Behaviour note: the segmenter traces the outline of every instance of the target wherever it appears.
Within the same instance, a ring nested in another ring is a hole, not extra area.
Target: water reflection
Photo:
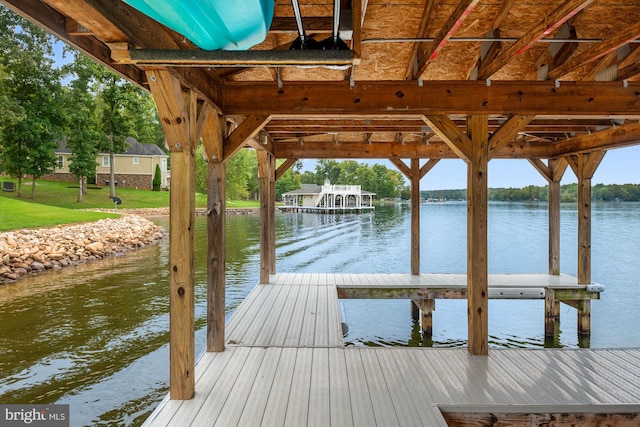
[[[0,287],[0,403],[70,403],[74,425],[139,425],[166,393],[168,378],[168,240],[135,252],[22,280],[18,283]],[[590,340],[577,340],[575,309],[563,305],[556,338],[544,341],[544,301],[489,301],[490,346],[496,347],[639,347],[640,329],[627,326],[640,324],[640,311],[636,310],[635,279],[640,273],[636,259],[640,249],[640,203],[594,205],[592,249],[593,279],[607,286],[601,300],[592,302],[592,335]],[[380,205],[373,214],[353,215],[282,214],[277,216],[277,270],[282,272],[403,273],[410,271],[410,210],[407,204]],[[438,300],[433,319],[433,335],[429,340],[421,335],[419,323],[412,320],[408,300],[346,300],[341,302],[349,331],[345,338],[347,345],[466,347],[467,329],[466,300]],[[547,204],[493,204],[489,212],[489,269],[494,273],[547,272]],[[421,208],[421,271],[465,273],[466,269],[466,204],[465,203],[424,204]],[[259,217],[249,215],[227,217],[226,289],[227,317],[259,280]],[[200,217],[196,223],[196,353],[202,351],[205,341],[206,281],[206,221]],[[576,275],[577,234],[575,205],[567,205],[562,209],[562,272]],[[157,219],[161,225],[168,227],[167,219]]]

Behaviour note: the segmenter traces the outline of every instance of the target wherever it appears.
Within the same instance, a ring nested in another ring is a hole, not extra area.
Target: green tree
[[[96,81],[95,90],[98,100],[101,131],[105,138],[100,138],[100,151],[109,153],[110,179],[110,198],[115,197],[115,154],[124,152],[127,146],[126,138],[130,136],[137,138],[135,114],[138,110],[137,102],[140,97],[139,93],[140,89],[124,80],[114,73],[96,64]]]
[[[0,11],[0,66],[3,72],[2,79],[2,99],[0,103],[4,109],[15,108],[16,113],[2,120],[2,142],[0,146],[0,160],[3,170],[18,179],[18,196],[22,195],[22,179],[26,174],[32,177],[32,186],[31,197],[34,197],[36,180],[54,169],[56,161],[54,150],[62,134],[63,120],[61,97],[62,89],[59,70],[53,68],[52,36],[2,7]]]
[[[391,171],[386,166],[379,164],[375,164],[371,167],[376,176],[377,188],[377,194],[380,199],[387,198],[394,198],[399,196],[399,193],[395,191],[398,184],[398,178],[391,174]],[[399,181],[403,183],[402,177]]]
[[[74,61],[65,68],[66,72],[75,78],[70,84],[66,96],[66,116],[67,120],[66,143],[71,150],[69,170],[79,181],[78,203],[83,201],[83,196],[86,192],[87,178],[94,176],[97,164],[96,159],[98,152],[97,146],[101,135],[99,131],[100,126],[98,121],[96,99],[89,89],[95,78],[95,66],[90,59],[76,51],[74,55]]]
[[[156,165],[154,176],[152,184],[152,191],[160,191],[161,187],[161,173],[160,166]]]
[[[282,200],[282,194],[291,191],[301,188],[300,179],[300,175],[299,171],[302,166],[302,164],[299,160],[276,181],[276,200]],[[284,161],[280,161],[279,164],[280,164]]]
[[[333,184],[350,185],[355,185],[359,184],[359,179],[358,172],[360,168],[360,164],[353,160],[343,160],[339,165],[339,170],[340,170],[338,178],[335,182],[332,181]]]
[[[243,149],[226,162],[226,196],[227,200],[234,200],[246,198],[250,193],[250,184],[254,170],[254,163],[257,164],[255,151]],[[196,191],[202,194],[207,194],[208,178],[208,165],[204,157],[204,148],[201,143],[196,150]],[[258,171],[256,166],[255,171]]]
[[[339,184],[340,173],[341,171],[340,163],[335,160],[326,160],[318,160],[315,167],[316,171],[316,185],[322,185],[327,178],[330,182],[334,184]]]
[[[204,157],[204,148],[203,144],[199,144],[196,150],[195,157],[196,163],[195,178],[195,182],[196,192],[202,194],[207,194],[208,176],[208,166],[207,162]]]
[[[254,173],[254,169],[257,170],[257,162],[254,150],[243,149],[227,161],[227,172],[226,187],[227,199],[234,200],[246,198],[249,194],[249,183]]]

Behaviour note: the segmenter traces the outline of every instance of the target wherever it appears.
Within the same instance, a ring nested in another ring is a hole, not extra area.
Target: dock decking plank
[[[249,396],[257,381],[261,378],[264,373],[261,369],[264,360],[267,353],[267,349],[259,347],[252,347],[250,353],[235,382],[224,404],[221,408],[217,418],[200,417],[196,417],[195,421],[196,425],[207,425],[211,420],[215,419],[215,425],[222,427],[238,425],[238,421],[242,416],[243,410],[249,401]],[[249,406],[255,406],[253,400]]]
[[[316,348],[313,352],[310,384],[309,403],[309,409],[307,421],[307,425],[312,426],[326,426],[330,425],[331,415],[330,392],[329,349],[327,348]]]
[[[345,359],[345,364],[349,386],[349,400],[351,407],[354,426],[358,426],[367,427],[376,425],[373,406],[365,373],[360,350],[355,348],[347,348],[343,350]]]
[[[412,397],[402,375],[399,371],[395,360],[396,354],[393,349],[388,348],[386,349],[381,349],[375,353],[377,357],[381,372],[388,390],[390,398],[400,425],[404,426],[415,425],[421,425],[432,426],[435,424],[425,424],[414,404]],[[426,414],[423,407],[422,415]]]
[[[362,349],[360,351],[367,384],[372,402],[376,425],[388,427],[395,426],[400,426],[398,416],[392,402],[391,396],[387,387],[384,377],[380,375],[381,367],[375,353]]]
[[[309,399],[310,394],[312,362],[313,356],[313,349],[309,348],[298,348],[295,364],[293,378],[289,392],[289,397],[284,425],[292,427],[297,427],[307,425],[310,400]]]
[[[287,408],[290,397],[290,391],[292,388],[292,384],[297,353],[297,349],[293,348],[282,348],[281,355],[274,377],[271,390],[268,395],[267,406],[268,410],[265,411],[260,425],[269,426],[279,426],[284,425]]]
[[[232,425],[252,427],[261,425],[267,406],[268,401],[272,391],[276,394],[280,394],[279,390],[273,388],[276,373],[280,363],[284,358],[282,354],[283,349],[280,347],[271,347],[266,349],[263,361],[246,401],[246,405],[244,406],[237,419],[237,423],[233,423],[234,419],[230,418],[226,420],[221,416],[219,420],[221,425]]]
[[[296,305],[295,309],[291,318],[291,322],[288,327],[284,343],[285,346],[300,346],[300,338],[302,333],[303,323],[308,296],[310,289],[307,285],[303,287],[299,287],[298,292],[298,296],[295,303]]]
[[[272,284],[258,284],[230,318],[227,328],[229,346],[223,353],[205,353],[196,365],[196,392],[193,399],[186,401],[167,401],[150,417],[145,426],[227,425],[298,426],[302,425],[343,426],[444,425],[437,404],[454,412],[456,408],[477,408],[501,411],[535,410],[539,412],[580,410],[601,410],[640,412],[640,349],[599,350],[549,349],[492,349],[488,356],[472,356],[464,349],[344,347],[340,325],[341,319],[336,287],[345,286],[414,288],[421,286],[466,287],[466,274],[424,274],[417,276],[406,274],[277,273],[271,276]],[[573,277],[541,275],[490,275],[490,285],[499,288],[519,286],[539,286],[557,289],[578,288]]]
[[[285,343],[289,329],[292,324],[294,317],[298,308],[297,302],[304,288],[299,286],[287,285],[290,289],[282,309],[282,312],[275,326],[274,333],[271,340],[272,345],[281,346],[285,345]]]
[[[221,370],[219,377],[205,375],[202,381],[196,385],[196,394],[192,400],[188,401],[189,405],[183,405],[172,420],[170,426],[198,425],[198,420],[206,420],[209,425],[213,424],[232,390],[234,384],[250,354],[250,348],[246,347],[240,347],[226,350],[232,356],[229,361],[225,369]],[[215,387],[215,394],[213,391]]]
[[[349,426],[354,425],[350,399],[350,391],[348,373],[346,365],[345,354],[342,348],[328,348],[329,360],[329,377],[330,421],[330,425],[335,426]]]

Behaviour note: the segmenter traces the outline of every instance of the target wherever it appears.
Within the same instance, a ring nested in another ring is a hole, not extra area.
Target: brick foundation
[[[142,189],[148,190],[152,190],[152,177],[147,175],[137,175],[119,174],[115,174],[115,181],[119,187]],[[111,179],[109,174],[98,174],[96,179],[97,179],[96,185],[107,186],[107,182]]]

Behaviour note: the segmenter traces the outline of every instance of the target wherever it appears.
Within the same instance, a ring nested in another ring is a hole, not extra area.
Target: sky
[[[640,184],[640,145],[631,147],[615,149],[608,151],[597,170],[592,180],[592,184],[624,184],[629,183]],[[548,183],[533,166],[526,160],[513,159],[495,159],[490,161],[488,173],[488,187],[493,188],[521,188],[529,185],[544,186]],[[457,159],[443,159],[434,168],[421,179],[420,190],[431,190],[462,189],[466,188],[467,170],[464,161]],[[566,184],[578,182],[571,168],[567,168],[561,183]],[[378,163],[395,170],[395,166],[386,160],[355,160],[359,162],[364,162],[371,165]],[[303,170],[315,171],[315,160],[303,160]],[[423,159],[421,166],[427,161]],[[408,159],[404,162],[409,165]]]

